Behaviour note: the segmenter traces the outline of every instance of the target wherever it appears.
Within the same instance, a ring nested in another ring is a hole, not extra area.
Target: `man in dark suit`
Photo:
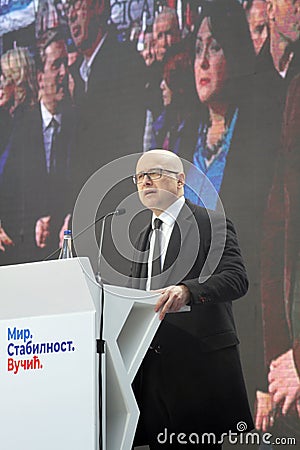
[[[159,288],[160,296],[155,307],[162,322],[134,382],[135,391],[141,414],[136,435],[136,444],[149,444],[151,449],[160,448],[176,448],[185,441],[185,448],[194,448],[197,441],[197,448],[221,449],[220,435],[230,430],[234,433],[241,431],[239,422],[244,422],[244,429],[251,430],[253,426],[237,347],[238,343],[232,311],[231,302],[247,292],[248,282],[233,224],[217,213],[196,206],[184,199],[183,192],[185,177],[181,160],[170,151],[154,150],[146,153],[139,159],[134,180],[137,185],[140,199],[144,206],[152,211],[152,221],[139,235],[133,260],[131,276],[131,287],[150,290]],[[178,312],[185,305],[191,306],[191,312]],[[157,247],[161,247],[158,265],[153,255],[157,255]],[[216,440],[210,435],[210,441],[206,433],[214,433]]]
[[[77,137],[77,149],[73,167],[78,191],[91,174],[104,165],[121,156],[131,153],[134,148],[141,148],[144,116],[143,112],[142,91],[143,87],[144,69],[142,61],[137,53],[126,43],[119,43],[115,31],[107,23],[110,16],[110,0],[88,0],[74,1],[66,1],[65,9],[72,38],[80,56],[72,73],[75,82],[74,99],[79,111],[79,123]]]
[[[17,122],[7,148],[8,156],[2,179],[2,192],[6,199],[7,213],[4,217],[7,224],[7,231],[15,244],[15,248],[7,249],[5,257],[9,263],[22,262],[44,258],[59,246],[59,232],[72,205],[69,204],[70,186],[70,163],[74,137],[75,116],[69,103],[67,58],[67,54],[65,42],[59,29],[47,30],[38,43],[37,70],[40,98],[39,104],[33,108],[19,115]]]

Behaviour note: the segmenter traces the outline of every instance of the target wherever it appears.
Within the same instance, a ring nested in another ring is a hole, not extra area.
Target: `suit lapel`
[[[183,279],[185,274],[184,271],[186,265],[185,262],[191,260],[191,254],[193,239],[190,239],[191,231],[195,229],[198,231],[198,227],[192,227],[193,221],[195,220],[192,212],[193,206],[190,202],[186,202],[180,212],[176,220],[170,239],[164,264],[163,273],[164,276],[163,283],[164,287],[171,284],[176,284]],[[195,239],[194,243],[198,242]]]
[[[151,222],[142,230],[135,255],[134,260],[134,264],[132,273],[133,279],[133,287],[140,289],[146,289],[146,284],[148,272],[148,258],[150,243],[149,239],[149,235],[151,228]]]
[[[39,106],[35,108],[30,116],[31,121],[28,132],[31,139],[31,144],[26,146],[26,151],[28,155],[30,155],[27,159],[29,172],[30,170],[31,174],[33,166],[35,169],[34,173],[36,178],[43,177],[47,176],[46,159],[44,143],[43,130],[43,123],[41,111]]]

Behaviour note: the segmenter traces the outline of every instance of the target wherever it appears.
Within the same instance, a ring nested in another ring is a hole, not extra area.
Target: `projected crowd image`
[[[0,266],[57,258],[65,230],[71,228],[73,207],[84,184],[95,171],[117,158],[154,149],[170,150],[194,165],[187,173],[185,196],[194,203],[215,210],[219,195],[225,212],[234,221],[250,282],[249,292],[235,309],[241,342],[243,365],[257,430],[276,435],[300,438],[300,242],[298,230],[300,226],[300,0],[126,0],[27,0],[23,2],[8,1],[0,7]],[[130,185],[121,195],[130,195],[136,188]]]

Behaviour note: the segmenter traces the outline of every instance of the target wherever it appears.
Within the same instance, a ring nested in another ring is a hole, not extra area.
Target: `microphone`
[[[114,215],[118,216],[121,215],[125,214],[126,213],[126,209],[125,208],[121,208],[116,210],[115,209]]]
[[[107,217],[114,215],[117,216],[122,215],[126,213],[126,209],[125,208],[121,208],[101,216],[91,223],[86,227],[74,236],[72,237],[72,241],[73,241],[79,237],[85,232],[102,220],[104,219],[104,224],[105,222]],[[53,257],[53,256],[61,250],[61,248],[59,247],[46,257],[42,261],[46,261]],[[103,241],[103,234],[101,229],[101,237],[100,242]],[[98,259],[98,263],[97,268],[99,268],[99,256]]]
[[[119,216],[125,214],[126,210],[125,208],[120,208],[103,216],[102,218],[103,219],[99,244],[99,248],[97,266],[97,271],[95,277],[98,284],[102,285],[101,276],[101,266],[102,252],[104,236],[104,232],[106,220],[109,216]],[[98,221],[102,219],[100,219],[96,220]]]
[[[72,238],[72,240],[74,240],[78,238],[80,236],[86,231],[99,222],[104,219],[105,222],[106,218],[112,215],[116,215],[117,216],[122,215],[126,213],[126,209],[125,208],[121,208],[114,211],[113,211],[101,216],[94,221]]]

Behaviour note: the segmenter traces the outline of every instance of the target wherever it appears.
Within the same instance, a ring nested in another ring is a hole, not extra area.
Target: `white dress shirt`
[[[152,230],[154,230],[154,219],[159,218],[163,222],[161,225],[160,230],[161,260],[161,269],[163,268],[168,246],[175,222],[185,202],[184,196],[181,196],[167,209],[160,214],[159,217],[153,213],[152,218]],[[148,270],[146,286],[146,290],[150,290],[151,283],[152,267],[152,263],[154,247],[155,239],[155,233],[151,232],[150,244],[148,262]]]
[[[43,133],[44,146],[46,161],[46,166],[48,174],[50,170],[51,147],[54,130],[54,126],[51,126],[51,122],[53,118],[56,120],[59,125],[57,132],[59,133],[61,129],[62,115],[60,114],[56,114],[52,115],[45,106],[42,101],[40,103],[42,119]]]

